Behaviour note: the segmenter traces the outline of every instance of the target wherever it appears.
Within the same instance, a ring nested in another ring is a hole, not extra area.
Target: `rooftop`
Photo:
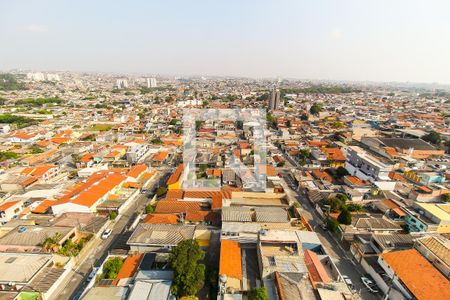
[[[389,265],[399,278],[418,300],[433,299],[450,299],[450,281],[445,278],[442,274],[415,249],[409,249],[381,254],[382,259]]]

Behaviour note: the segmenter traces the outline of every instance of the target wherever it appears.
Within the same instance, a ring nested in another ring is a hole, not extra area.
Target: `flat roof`
[[[449,207],[450,209],[450,204],[443,204],[423,203],[418,203],[419,206],[428,212],[441,220],[450,221],[450,214],[448,213]]]

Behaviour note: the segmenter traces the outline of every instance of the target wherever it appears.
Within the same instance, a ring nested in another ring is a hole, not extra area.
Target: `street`
[[[132,221],[131,217],[137,212],[142,211],[149,201],[146,194],[139,194],[138,198],[128,207],[117,222],[112,223],[110,227],[113,230],[111,236],[105,240],[100,240],[100,243],[81,264],[77,265],[76,268],[71,270],[71,274],[64,284],[61,284],[59,288],[55,293],[53,299],[78,299],[87,285],[86,278],[93,266],[100,266],[104,259],[107,257],[110,250],[114,244],[123,233]],[[164,170],[165,171],[159,171],[154,178],[147,183],[145,187],[150,190],[164,181],[168,171]]]
[[[294,186],[296,183],[291,182],[289,176],[284,176],[281,181],[283,187],[288,197],[297,200],[301,205],[301,214],[309,223],[319,237],[328,255],[330,256],[342,275],[347,275],[352,281],[355,289],[362,299],[366,299],[370,300],[381,299],[380,295],[370,293],[362,283],[359,277],[364,276],[364,270],[350,258],[350,254],[342,248],[339,241],[338,242],[331,232],[322,229],[321,226],[322,222],[320,217],[304,195],[290,188],[290,186]]]

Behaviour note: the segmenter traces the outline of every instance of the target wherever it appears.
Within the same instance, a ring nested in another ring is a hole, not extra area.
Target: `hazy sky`
[[[260,77],[288,77],[316,79],[432,82],[450,83],[450,1],[417,0],[366,0],[313,0],[197,0],[123,1],[78,0],[74,1],[56,0],[0,0],[0,69],[21,68],[25,69],[121,72],[142,72],[160,74],[209,75],[226,75]]]

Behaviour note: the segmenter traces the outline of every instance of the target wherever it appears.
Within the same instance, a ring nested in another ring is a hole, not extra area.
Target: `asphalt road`
[[[119,220],[110,226],[113,230],[111,236],[107,239],[101,242],[83,262],[74,269],[73,269],[69,279],[66,284],[61,284],[61,288],[55,293],[56,296],[52,299],[78,299],[87,285],[86,278],[94,266],[100,266],[104,259],[107,257],[110,250],[116,241],[125,230],[129,223],[133,221],[132,218],[135,212],[141,212],[148,203],[149,201],[146,194],[140,194],[121,216]],[[145,187],[150,190],[162,183],[166,179],[168,170],[162,170],[157,173],[156,177],[149,182]]]
[[[342,248],[339,241],[329,232],[322,229],[320,225],[322,224],[321,218],[306,198],[301,191],[297,192],[289,187],[290,186],[294,187],[295,183],[290,180],[289,176],[285,176],[282,180],[282,184],[289,197],[294,198],[301,204],[302,210],[302,214],[308,221],[319,237],[328,255],[330,256],[342,275],[347,275],[352,281],[355,289],[362,299],[374,300],[381,298],[381,294],[371,294],[361,282],[360,277],[366,275],[362,268],[351,259],[351,254]]]

